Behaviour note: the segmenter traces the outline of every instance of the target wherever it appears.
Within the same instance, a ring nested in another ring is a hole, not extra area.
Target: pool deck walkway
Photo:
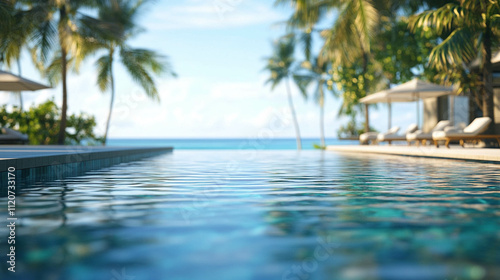
[[[7,178],[6,174],[10,168],[15,168],[16,177],[23,180],[28,183],[61,179],[71,176],[77,176],[89,171],[111,166],[117,164],[140,159],[174,151],[172,147],[119,147],[97,146],[57,146],[5,145],[0,145],[0,187],[5,188],[7,182]]]
[[[396,145],[337,145],[333,146],[328,146],[327,150],[346,153],[354,153],[361,154],[365,153],[406,156],[430,158],[452,159],[461,160],[495,162],[500,163],[500,149],[490,148],[475,148],[469,147],[463,148],[460,146],[450,146],[450,148],[443,147],[437,148],[433,146],[418,146]]]

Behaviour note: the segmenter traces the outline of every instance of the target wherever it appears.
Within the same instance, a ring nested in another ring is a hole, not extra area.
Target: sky
[[[265,82],[269,74],[263,71],[266,62],[265,58],[272,54],[272,42],[287,32],[283,24],[292,11],[287,7],[274,7],[271,0],[183,0],[175,1],[159,0],[144,10],[139,22],[144,31],[129,42],[132,46],[151,49],[167,56],[178,76],[174,78],[166,76],[156,78],[160,96],[160,103],[149,100],[139,86],[135,84],[119,62],[115,63],[116,95],[109,138],[250,138],[267,137],[282,138],[295,136],[284,85],[276,87],[274,91]],[[95,62],[99,53],[85,61],[78,74],[71,72],[68,82],[68,112],[73,113],[83,112],[95,116],[98,124],[96,130],[97,134],[103,135],[110,99],[110,92],[102,93],[96,85],[96,73]],[[295,86],[291,88],[302,137],[309,138],[319,138],[319,107],[311,100],[304,100]],[[336,116],[341,101],[328,95],[325,108],[325,132],[327,137],[336,138],[338,128],[349,120]],[[411,123],[416,121],[416,104],[393,103],[393,125],[399,125],[404,129]],[[60,106],[62,98],[61,85],[52,89],[23,93],[25,106],[39,104],[53,97]],[[370,124],[380,131],[386,131],[388,124],[387,106],[380,105],[370,111]],[[24,53],[22,64],[23,76],[46,84],[32,65],[28,54]],[[0,104],[16,105],[19,101],[13,94],[1,92]]]

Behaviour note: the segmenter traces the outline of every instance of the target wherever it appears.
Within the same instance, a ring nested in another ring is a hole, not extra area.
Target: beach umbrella
[[[388,94],[392,96],[401,96],[405,95],[414,97],[417,105],[417,124],[419,124],[420,117],[419,104],[419,99],[423,99],[437,97],[445,95],[449,95],[453,93],[453,87],[447,87],[423,81],[416,78],[408,82],[399,85],[392,88],[388,90]]]
[[[0,69],[0,91],[33,91],[37,90],[50,88],[50,87],[21,77],[8,72],[2,71]]]
[[[419,105],[419,99],[423,99],[442,96],[445,95],[449,95],[453,93],[453,88],[426,82],[415,78],[408,82],[401,84],[390,89],[379,92],[368,96],[360,100],[361,102],[366,101],[363,103],[372,103],[385,102],[389,103],[389,111],[390,111],[390,102],[408,102],[417,101],[417,124],[420,120]],[[389,119],[391,116],[391,112],[389,112]],[[373,95],[375,97],[368,98]],[[389,122],[389,126],[391,126],[390,121]]]
[[[388,129],[390,129],[392,125],[391,120],[392,122],[392,108],[391,106],[392,102],[412,102],[417,100],[414,96],[402,95],[394,95],[389,93],[388,90],[385,90],[372,94],[360,99],[360,102],[366,104],[387,103],[388,105]]]

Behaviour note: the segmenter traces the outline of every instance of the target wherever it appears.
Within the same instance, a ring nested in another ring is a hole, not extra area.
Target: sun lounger
[[[27,144],[28,142],[28,136],[17,131],[13,130],[9,128],[2,127],[0,130],[0,144]]]
[[[369,132],[361,134],[359,138],[360,144],[364,145],[371,144],[376,144],[377,142],[377,136],[380,134],[377,132]],[[386,133],[394,134],[398,132],[400,129],[400,127],[399,126],[395,126],[388,130]]]
[[[428,141],[432,141],[432,133],[438,131],[443,131],[446,127],[450,126],[450,121],[446,120],[441,120],[443,121],[439,121],[436,125],[429,133],[425,133],[420,130],[414,131],[416,132],[406,134],[406,139],[409,146],[413,142],[415,142],[417,146],[418,145],[420,144],[425,145],[427,140]]]
[[[416,131],[418,128],[417,124],[411,124],[404,133],[405,134],[400,135],[395,133],[391,133],[390,131],[383,133],[378,134],[377,138],[377,142],[387,142],[391,145],[393,141],[406,141],[406,136],[408,133],[412,133]]]
[[[375,143],[377,138],[378,132],[366,132],[368,133],[364,133],[359,136],[359,141],[361,145],[367,145],[371,143],[373,144]]]
[[[445,141],[445,145],[448,149],[450,141],[459,141],[461,146],[463,147],[465,141],[472,141],[476,142],[480,140],[489,139],[496,139],[500,143],[500,135],[478,135],[487,130],[489,123],[490,125],[491,119],[488,117],[480,117],[482,118],[477,118],[468,126],[462,130],[457,128],[448,128],[443,131],[434,132],[432,135],[432,138],[436,147],[440,147],[438,141]]]

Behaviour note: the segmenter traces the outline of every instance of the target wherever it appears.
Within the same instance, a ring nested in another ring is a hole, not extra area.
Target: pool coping
[[[6,192],[7,188],[8,167],[15,167],[15,177],[18,185],[26,186],[38,182],[60,180],[68,177],[81,175],[86,172],[118,164],[137,160],[166,153],[172,153],[173,147],[116,147],[94,146],[58,146],[2,145],[0,148],[0,192],[2,196]]]
[[[396,145],[333,145],[331,146],[327,146],[326,150],[340,152],[361,154],[365,153],[390,155],[405,156],[429,158],[474,161],[485,162],[500,163],[500,149],[496,148],[475,148],[471,147],[463,148],[459,146],[450,146],[450,148],[443,147],[437,148],[433,146],[418,146]]]

